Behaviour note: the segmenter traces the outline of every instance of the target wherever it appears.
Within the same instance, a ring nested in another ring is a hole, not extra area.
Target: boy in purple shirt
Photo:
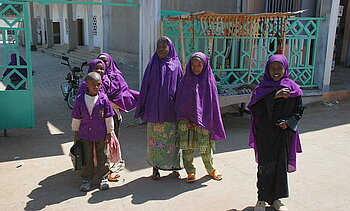
[[[109,188],[107,177],[109,172],[109,166],[107,160],[107,156],[105,153],[107,147],[107,143],[111,140],[111,133],[114,129],[113,117],[114,113],[107,96],[99,91],[102,83],[101,77],[97,72],[92,72],[87,75],[86,80],[87,91],[77,96],[72,113],[72,129],[75,133],[74,141],[81,140],[83,144],[85,165],[82,171],[81,175],[83,179],[82,185],[80,187],[80,191],[89,191],[94,174],[94,157],[93,152],[95,147],[97,160],[96,173],[100,181],[100,189],[105,190]]]

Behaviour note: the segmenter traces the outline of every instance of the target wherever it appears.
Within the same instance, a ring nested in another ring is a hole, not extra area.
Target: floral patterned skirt
[[[179,170],[183,168],[182,156],[180,151],[176,144],[176,135],[177,123],[166,122],[161,124],[157,123],[147,123],[147,152],[148,162],[152,167],[163,170]]]

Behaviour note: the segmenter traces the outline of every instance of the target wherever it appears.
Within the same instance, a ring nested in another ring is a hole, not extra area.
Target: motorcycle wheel
[[[67,103],[68,107],[72,109],[73,108],[77,93],[77,90],[73,89],[68,93]]]

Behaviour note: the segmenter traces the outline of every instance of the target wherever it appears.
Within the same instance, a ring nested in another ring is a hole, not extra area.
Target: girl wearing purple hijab
[[[107,95],[108,95],[109,91],[111,87],[111,83],[109,79],[105,73],[105,65],[103,61],[99,59],[95,59],[91,61],[90,60],[88,73],[92,72],[96,72],[100,74],[102,79],[102,85],[100,91],[101,92]],[[85,93],[88,89],[86,85],[86,80],[84,80],[80,86],[78,94],[85,94]]]
[[[251,127],[249,141],[249,145],[255,149],[256,160],[258,163],[257,182],[258,194],[258,200],[254,211],[265,211],[266,202],[271,205],[277,210],[287,210],[283,203],[279,200],[289,196],[288,189],[287,172],[291,172],[296,170],[296,152],[301,152],[300,141],[297,128],[297,124],[302,116],[303,110],[301,95],[302,91],[298,85],[292,80],[288,78],[289,72],[288,61],[284,55],[272,55],[267,62],[265,69],[264,79],[255,89],[248,107],[251,112]]]
[[[122,73],[117,67],[116,63],[108,53],[102,53],[97,57],[105,63],[106,69],[105,73],[111,81],[111,87],[109,91],[108,96],[111,101],[111,104],[115,112],[114,118],[114,130],[117,138],[119,138],[120,129],[120,125],[122,121],[122,117],[121,113],[130,111],[135,108],[137,104],[137,100],[139,96],[139,92],[131,89],[129,89],[128,85],[123,77]],[[119,176],[117,173],[124,168],[125,164],[126,163],[122,160],[119,161],[121,162],[112,164],[111,171],[113,172],[110,176],[110,180],[116,180]]]
[[[122,75],[122,73],[117,67],[115,62],[109,54],[105,53],[101,53],[97,58],[100,59],[104,62],[106,69],[105,73],[111,81],[111,88],[108,94],[116,114],[114,117],[115,129],[115,133],[118,139],[119,137],[119,129],[122,117],[120,113],[123,112],[127,112],[135,108],[137,104],[137,100],[139,95],[139,92],[128,88],[128,85]]]
[[[176,145],[176,128],[177,130],[176,115],[174,109],[176,88],[182,76],[182,70],[181,65],[172,42],[168,37],[162,36],[157,43],[157,50],[148,64],[143,77],[138,103],[135,114],[136,118],[140,117],[143,121],[147,122],[147,150],[148,162],[153,168],[152,179],[160,179],[159,169],[164,170],[173,170],[174,176],[179,177],[179,173],[175,171],[182,168],[182,161],[179,149]]]
[[[16,86],[17,86],[21,83],[22,83],[17,89],[18,90],[25,90],[26,88],[27,68],[16,68],[16,70],[22,75],[17,74],[17,72],[15,72],[10,76],[11,84],[13,85],[8,84],[6,87],[6,90],[14,90]],[[20,61],[18,65],[17,59],[17,55],[14,53],[12,54],[11,55],[11,60],[8,66],[26,66],[27,64],[25,60],[24,60],[22,56],[18,56]],[[7,68],[3,75],[3,78],[7,76],[14,68]],[[22,78],[23,76],[24,78],[24,79]],[[22,81],[23,81],[24,81],[23,84]]]
[[[188,175],[187,182],[191,182],[195,181],[195,176],[196,170],[193,164],[194,154],[194,149],[198,149],[201,155],[202,160],[209,175],[213,177],[216,180],[220,180],[224,177],[213,167],[213,157],[212,153],[214,148],[214,140],[226,139],[226,135],[221,117],[218,99],[218,94],[216,86],[216,81],[206,55],[201,52],[197,52],[192,55],[186,67],[186,72],[179,84],[176,96],[175,110],[179,121],[178,126],[178,136],[180,148],[183,150],[183,158],[184,166]]]

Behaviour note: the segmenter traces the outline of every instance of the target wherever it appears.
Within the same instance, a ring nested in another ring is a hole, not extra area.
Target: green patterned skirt
[[[178,144],[180,149],[186,150],[193,149],[197,149],[201,153],[205,153],[208,146],[210,147],[211,146],[213,150],[215,150],[215,146],[214,141],[210,140],[210,133],[209,131],[198,126],[196,126],[191,129],[189,129],[183,120],[182,120],[178,122],[178,131],[177,129],[178,137]]]
[[[180,150],[176,144],[177,136],[177,123],[166,122],[162,124],[156,123],[147,123],[147,152],[148,162],[152,167],[163,170],[179,170],[183,168],[182,156]]]

